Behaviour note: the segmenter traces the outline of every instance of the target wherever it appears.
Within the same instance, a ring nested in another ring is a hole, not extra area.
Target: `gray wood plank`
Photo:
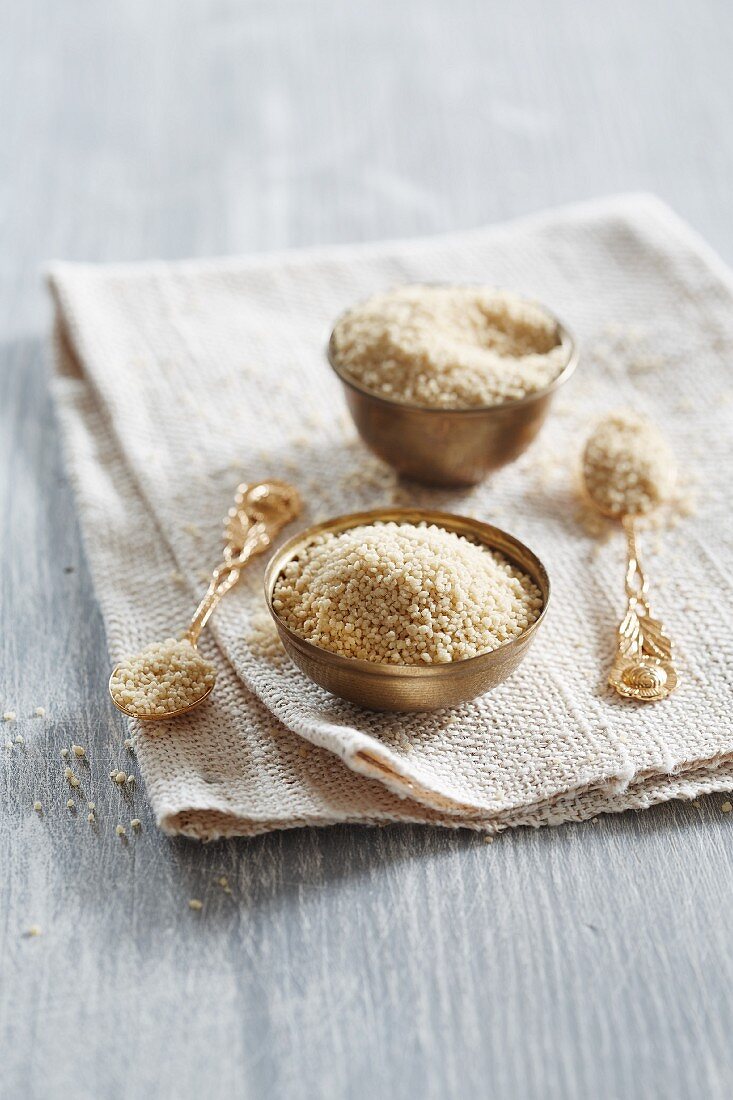
[[[157,834],[139,788],[128,811],[143,819],[141,834],[122,844],[109,826],[119,819],[120,795],[98,779],[83,784],[98,806],[99,829],[66,810],[58,750],[72,739],[88,746],[95,777],[125,759],[124,728],[99,689],[107,669],[103,629],[94,601],[50,407],[43,341],[49,318],[38,269],[50,257],[111,260],[210,254],[427,233],[466,227],[618,188],[658,191],[733,261],[731,91],[732,12],[724,0],[620,2],[417,0],[334,3],[330,0],[126,0],[120,5],[0,0],[0,225],[0,524],[2,529],[0,707],[20,715],[0,736],[24,735],[26,745],[0,750],[0,1096],[10,1098],[236,1095],[246,1098],[499,1097],[723,1097],[732,1076],[731,816],[720,814],[721,797],[542,832],[513,832],[490,846],[465,833],[406,828],[301,831],[205,847]],[[187,909],[193,895],[206,903],[199,914]],[[230,897],[215,882],[223,873],[232,884]]]

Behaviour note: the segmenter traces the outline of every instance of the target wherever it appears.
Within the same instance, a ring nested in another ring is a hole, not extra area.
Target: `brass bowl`
[[[465,517],[431,510],[413,509],[379,509],[337,517],[309,528],[287,541],[271,558],[265,571],[265,598],[285,649],[293,661],[309,678],[329,692],[352,703],[375,710],[400,711],[426,711],[459,705],[480,696],[506,679],[518,667],[545,616],[550,594],[550,582],[544,566],[537,556],[516,538],[496,527]],[[340,656],[301,638],[282,622],[271,604],[275,583],[283,568],[318,535],[327,532],[339,533],[358,525],[389,521],[434,524],[469,538],[499,552],[531,577],[541,591],[544,605],[539,617],[524,633],[489,652],[455,662],[425,666],[395,666]]]
[[[556,321],[559,344],[566,349],[567,362],[559,376],[547,387],[521,399],[490,406],[460,409],[447,409],[403,403],[380,396],[355,382],[335,358],[333,330],[327,348],[328,362],[343,385],[348,406],[357,430],[367,446],[401,475],[424,484],[447,487],[459,487],[477,484],[491,472],[515,460],[536,437],[547,415],[555,393],[573,374],[579,359],[575,342],[566,328],[544,307],[540,307]]]

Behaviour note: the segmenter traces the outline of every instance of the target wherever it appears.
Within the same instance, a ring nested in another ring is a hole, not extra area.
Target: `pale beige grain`
[[[557,323],[543,308],[512,293],[481,286],[441,286],[408,285],[375,296],[348,311],[335,325],[332,344],[335,360],[348,376],[370,391],[394,401],[433,407],[459,408],[489,406],[519,399],[548,387],[559,375],[567,364],[567,350],[561,346]]]
[[[537,618],[543,606],[542,595],[532,580],[499,554],[438,526],[389,523],[360,526],[341,533],[321,535],[284,568],[273,590],[273,609],[291,630],[316,645],[343,656],[381,663],[412,665],[449,662],[473,657],[521,635]]]
[[[606,417],[598,424],[587,442],[583,453],[582,470],[586,490],[593,501],[602,512],[612,517],[645,515],[664,503],[670,496],[674,483],[674,460],[671,450],[655,426],[644,418],[632,412],[617,412]]]
[[[215,670],[189,642],[169,638],[164,642],[151,644],[139,654],[125,658],[117,666],[110,683],[113,698],[118,705],[129,712],[141,716],[164,715],[192,705],[212,687],[215,679]]]

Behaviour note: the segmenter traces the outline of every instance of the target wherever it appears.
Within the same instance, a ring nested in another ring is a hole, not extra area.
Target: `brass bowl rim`
[[[477,666],[495,660],[497,655],[526,642],[537,630],[545,617],[551,596],[551,582],[545,566],[537,554],[513,535],[493,525],[458,514],[429,509],[409,508],[379,508],[360,512],[344,514],[310,526],[287,540],[270,558],[265,569],[264,582],[266,605],[278,629],[284,632],[290,642],[313,660],[357,673],[389,678],[440,678],[472,672]],[[285,564],[318,535],[329,531],[339,533],[364,524],[391,521],[434,524],[459,534],[473,533],[480,543],[499,552],[525,573],[527,569],[502,546],[496,545],[496,536],[531,559],[534,571],[530,578],[543,590],[543,606],[536,620],[517,637],[502,643],[495,648],[461,660],[424,666],[391,664],[341,656],[304,639],[285,624],[271,605],[275,583]]]
[[[326,358],[333,371],[344,385],[379,404],[392,409],[401,409],[433,414],[452,414],[464,416],[483,416],[503,410],[520,408],[550,395],[570,378],[576,369],[579,358],[577,343],[572,333],[556,314],[540,301],[518,294],[522,300],[539,308],[554,321],[560,338],[559,345],[567,350],[567,363],[558,376],[547,386],[523,397],[491,405],[454,407],[439,407],[405,402],[383,396],[355,381],[336,360],[333,346],[335,329],[343,318],[369,299],[360,300],[340,313],[333,324],[326,348]],[[472,287],[486,285],[474,283],[419,283],[410,285]],[[506,287],[488,287],[496,292],[509,291]]]

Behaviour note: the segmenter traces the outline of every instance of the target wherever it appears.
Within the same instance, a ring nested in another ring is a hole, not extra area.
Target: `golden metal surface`
[[[226,593],[232,589],[239,579],[242,569],[253,557],[269,548],[281,528],[294,519],[302,509],[298,491],[287,483],[274,479],[253,484],[243,483],[238,486],[233,507],[229,509],[224,521],[224,549],[222,562],[213,570],[207,591],[198,606],[182,639],[188,641],[195,649],[200,634],[217,605]],[[189,712],[204,701],[213,690],[214,684],[192,704],[178,710],[161,715],[140,715],[126,709],[116,702],[112,693],[112,681],[117,671],[116,666],[110,677],[108,688],[114,705],[130,717],[145,721],[160,721],[178,717]]]
[[[609,684],[623,697],[645,702],[661,701],[677,687],[678,677],[672,661],[672,641],[665,635],[663,624],[652,615],[647,595],[648,583],[639,561],[633,518],[627,516],[622,521],[627,537],[628,560],[625,584],[627,600],[627,610],[618,632],[616,657],[608,679]]]
[[[267,566],[265,576],[265,599],[286,651],[293,661],[310,679],[336,696],[369,709],[396,711],[423,711],[456,706],[483,694],[503,681],[517,669],[544,618],[550,594],[550,582],[543,564],[531,550],[511,535],[493,526],[469,518],[431,510],[405,509],[379,509],[337,517],[309,528],[293,537],[274,554]],[[544,605],[540,616],[523,634],[491,651],[466,660],[424,667],[387,665],[336,655],[301,638],[281,622],[271,603],[275,583],[285,565],[318,535],[325,532],[341,532],[357,525],[388,521],[416,523],[433,523],[497,550],[531,577],[540,589]]]
[[[567,363],[560,375],[546,388],[522,399],[498,405],[464,409],[446,409],[400,403],[375,394],[354,381],[335,359],[333,332],[327,350],[328,362],[342,383],[350,413],[361,437],[368,447],[401,475],[424,484],[447,487],[469,486],[480,482],[491,472],[515,460],[536,437],[545,420],[555,393],[573,374],[579,358],[575,342],[566,328],[555,318],[559,343],[567,350]]]

